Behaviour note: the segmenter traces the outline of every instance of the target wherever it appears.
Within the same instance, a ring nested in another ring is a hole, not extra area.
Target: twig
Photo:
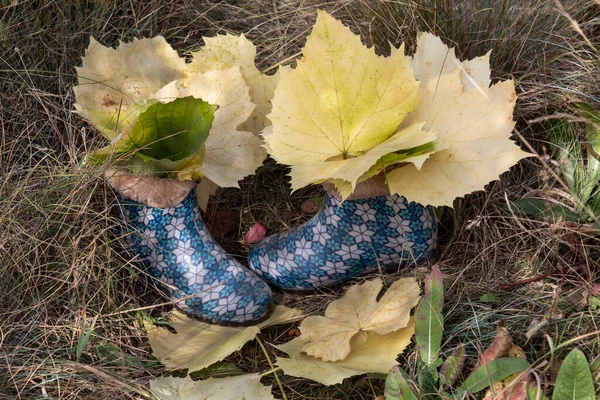
[[[500,289],[506,289],[525,284],[537,281],[542,279],[548,276],[548,274],[545,274],[526,279],[516,282],[506,285],[500,287]]]

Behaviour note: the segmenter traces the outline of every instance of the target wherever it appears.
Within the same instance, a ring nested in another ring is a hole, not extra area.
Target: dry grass
[[[100,144],[98,136],[85,122],[72,114],[74,70],[91,34],[104,43],[114,45],[118,39],[164,35],[173,46],[184,51],[199,46],[202,35],[245,32],[260,46],[261,67],[266,68],[297,53],[314,20],[316,6],[330,10],[385,54],[388,41],[396,45],[405,40],[412,49],[417,30],[429,30],[456,44],[460,56],[472,57],[493,49],[493,77],[514,77],[520,94],[516,115],[521,136],[544,157],[546,151],[544,130],[534,119],[567,110],[568,103],[579,98],[600,107],[599,55],[600,9],[588,0],[564,1],[564,14],[552,0],[520,0],[292,1],[147,0],[142,2],[44,0],[0,2],[0,331],[0,398],[123,399],[148,397],[147,380],[163,371],[152,359],[139,319],[149,313],[136,310],[163,300],[141,271],[119,255],[113,232],[118,223],[109,215],[113,197],[99,177],[99,171],[80,168],[81,155]],[[533,320],[549,320],[543,330],[557,343],[598,330],[600,318],[588,310],[576,311],[565,300],[564,292],[598,280],[599,241],[576,226],[524,219],[505,210],[506,199],[516,199],[534,191],[557,188],[556,180],[536,159],[529,159],[489,187],[488,191],[457,201],[454,210],[445,209],[441,219],[443,248],[439,261],[449,287],[447,348],[458,342],[468,343],[472,354],[490,339],[498,319],[505,318],[520,343],[526,343],[523,335]],[[284,169],[269,163],[243,184],[243,191],[225,190],[213,201],[217,207],[234,209],[241,217],[238,231],[223,239],[228,250],[243,258],[245,250],[238,243],[240,235],[256,221],[262,221],[274,233],[300,224],[308,217],[297,210],[304,200],[320,193],[317,187],[290,196]],[[284,388],[289,399],[326,398],[371,399],[382,392],[382,380],[363,376],[329,388],[305,380],[283,377]],[[259,347],[252,343],[230,358],[246,372],[263,371],[269,367]],[[339,291],[331,291],[310,296],[277,295],[280,302],[302,306],[306,311],[321,310]],[[531,361],[549,359],[548,342],[542,337],[536,337],[525,346]],[[599,354],[597,334],[576,342],[590,354]],[[264,336],[265,342],[282,342],[286,336],[286,327],[270,329]],[[78,351],[83,328],[88,329],[95,323],[89,343]],[[503,287],[547,273],[542,283]],[[500,298],[496,303],[482,303],[478,296],[492,292]],[[565,15],[579,23],[579,33]],[[164,308],[156,308],[150,313],[157,317]],[[541,376],[548,382],[550,372]]]

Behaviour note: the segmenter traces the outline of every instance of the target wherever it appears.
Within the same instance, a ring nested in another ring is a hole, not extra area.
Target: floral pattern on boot
[[[303,225],[287,232],[271,236],[256,243],[251,249],[249,255],[249,267],[274,286],[288,290],[309,290],[343,283],[356,276],[383,268],[400,268],[413,262],[420,263],[427,261],[433,254],[437,246],[437,224],[432,210],[417,203],[407,201],[401,196],[382,196],[365,199],[341,201],[326,193],[324,203],[317,215]]]
[[[162,290],[175,300],[185,297],[189,298],[176,302],[177,306],[194,316],[216,323],[229,324],[251,324],[267,317],[272,308],[272,295],[269,286],[253,272],[243,266],[226,252],[214,239],[201,219],[194,191],[192,191],[178,206],[166,208],[157,208],[148,206],[120,197],[121,212],[124,216],[128,230],[126,239],[129,249],[146,268],[149,274],[157,280]]]

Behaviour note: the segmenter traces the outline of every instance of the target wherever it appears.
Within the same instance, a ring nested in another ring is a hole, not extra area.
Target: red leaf
[[[250,229],[243,237],[243,244],[249,245],[264,238],[268,229],[261,224],[257,222]]]

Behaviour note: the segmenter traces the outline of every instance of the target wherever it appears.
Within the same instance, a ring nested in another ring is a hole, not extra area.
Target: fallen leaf
[[[501,357],[504,357],[508,352],[512,345],[512,338],[507,328],[506,329],[505,321],[501,320],[498,324],[496,335],[494,339],[488,348],[484,351],[479,360],[475,368],[485,365],[491,361]]]
[[[448,388],[454,385],[458,380],[463,370],[466,357],[466,350],[464,345],[460,345],[443,363],[440,370],[439,375],[441,384]]]
[[[373,332],[364,332],[360,335],[354,336],[350,341],[350,351],[348,356],[343,360],[335,362],[328,362],[318,358],[303,354],[303,348],[305,344],[301,336],[279,346],[274,346],[289,355],[291,358],[278,357],[276,363],[287,375],[295,376],[310,379],[325,385],[330,385],[341,383],[345,378],[366,373],[378,373],[387,374],[391,367],[395,365],[397,356],[406,348],[414,334],[414,323],[411,319],[406,327],[384,335],[380,335]]]
[[[588,298],[589,294],[588,290],[584,287],[579,287],[569,292],[565,297],[569,304],[577,311],[581,311],[587,307],[588,303]]]
[[[193,381],[189,376],[184,378],[170,377],[162,377],[150,381],[150,389],[159,399],[166,400],[274,400],[271,386],[263,386],[260,382],[260,374],[257,373],[223,378],[210,378],[206,380]]]
[[[221,239],[233,230],[237,228],[239,221],[239,214],[228,208],[224,209],[215,210],[209,207],[206,213],[207,216],[206,221],[206,225],[213,238],[217,239]]]
[[[319,211],[320,207],[323,202],[323,197],[321,196],[317,196],[319,197],[314,197],[307,200],[301,205],[301,208],[302,212],[309,214],[314,214]]]
[[[527,373],[517,373],[500,382],[495,383],[486,393],[483,400],[527,400],[527,391],[532,382],[531,374]],[[508,357],[526,359],[524,351],[518,346],[512,344],[507,352]]]
[[[266,236],[267,228],[261,224],[257,222],[250,229],[243,237],[243,242],[245,245],[249,245],[258,241],[262,239]]]
[[[383,286],[381,279],[377,278],[363,283],[351,286],[342,298],[331,302],[326,309],[324,316],[313,316],[305,318],[299,327],[302,334],[299,339],[304,343],[300,350],[310,356],[321,358],[325,361],[335,361],[344,360],[351,352],[351,340],[360,333],[359,337],[369,332],[373,332],[382,335],[407,327],[410,317],[410,310],[418,304],[420,297],[419,286],[414,278],[403,278],[393,283],[378,302],[377,298]]]
[[[146,321],[145,326],[153,356],[163,363],[167,370],[187,369],[191,372],[205,368],[216,362],[220,361],[232,353],[241,349],[245,343],[255,338],[261,329],[269,326],[293,322],[301,318],[302,312],[296,309],[291,309],[284,306],[278,305],[269,319],[255,326],[243,327],[229,327],[209,324],[190,318],[180,311],[172,311],[169,315],[171,325],[177,333],[172,333],[169,329],[158,327]]]
[[[287,334],[289,338],[290,337],[295,336],[300,336],[301,334],[300,330],[299,329],[294,327],[289,330]]]

